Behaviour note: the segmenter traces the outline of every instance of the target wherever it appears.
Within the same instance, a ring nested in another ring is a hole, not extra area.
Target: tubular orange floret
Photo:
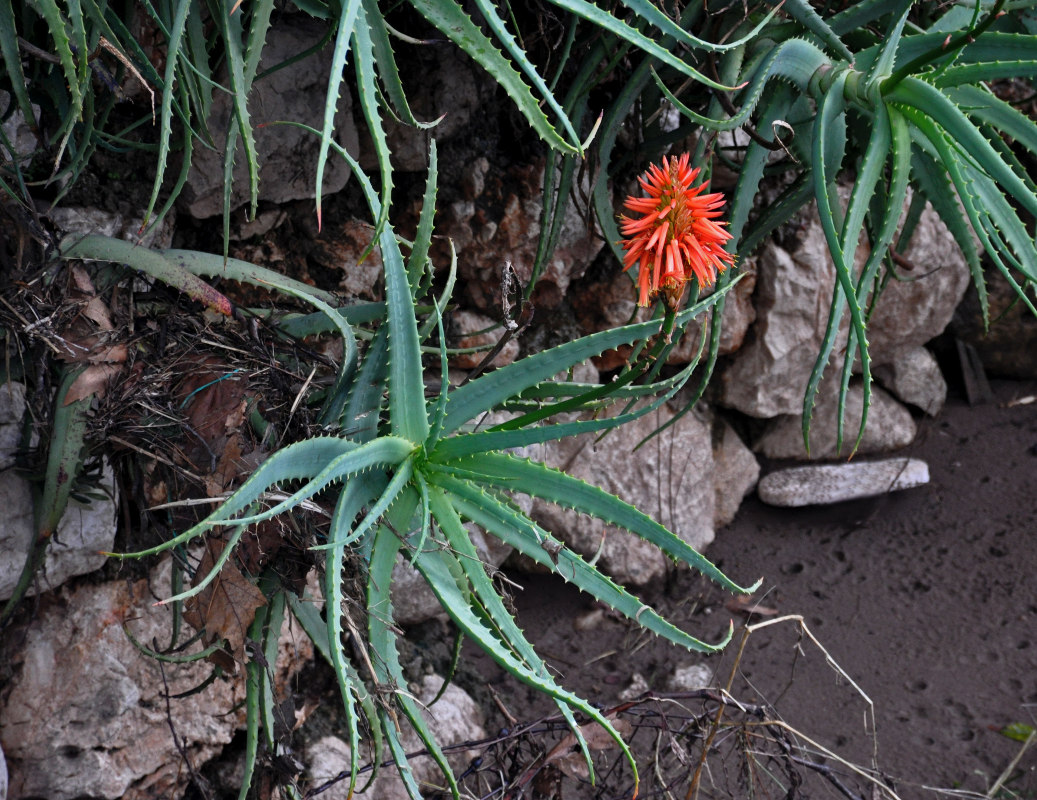
[[[685,283],[695,277],[701,287],[712,285],[718,274],[734,263],[734,256],[722,248],[732,235],[716,219],[724,202],[723,193],[702,194],[708,188],[708,181],[692,187],[701,170],[689,166],[690,155],[686,153],[678,157],[663,157],[661,166],[653,164],[637,180],[648,197],[628,197],[624,204],[626,210],[642,215],[639,219],[620,215],[620,230],[625,238],[621,243],[625,250],[624,271],[638,263],[639,305],[646,306],[664,288],[668,299],[675,297],[679,301]]]

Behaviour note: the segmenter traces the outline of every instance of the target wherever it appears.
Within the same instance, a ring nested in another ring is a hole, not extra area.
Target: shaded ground
[[[800,614],[817,639],[874,704],[877,741],[865,729],[867,705],[809,641],[800,642],[798,625],[788,621],[753,633],[739,665],[731,692],[742,701],[771,704],[783,720],[809,738],[864,766],[875,762],[904,799],[936,796],[924,787],[986,792],[1021,747],[996,731],[1013,722],[1035,723],[1037,708],[1037,404],[1024,402],[1037,394],[1037,382],[995,384],[996,404],[973,408],[953,397],[939,419],[923,421],[917,442],[905,452],[929,462],[932,480],[928,486],[878,499],[805,510],[774,509],[748,498],[734,523],[720,532],[707,555],[743,583],[764,576],[764,604],[786,615]],[[515,594],[521,622],[543,655],[564,674],[566,685],[610,707],[635,672],[642,674],[651,688],[663,692],[674,667],[698,659],[637,635],[624,622],[581,616],[593,609],[584,598],[552,579],[513,575],[526,589]],[[649,597],[694,634],[711,641],[719,637],[730,619],[745,620],[724,607],[729,599],[697,579],[683,575]],[[784,796],[777,783],[756,774],[745,760],[724,762],[715,785],[739,796]],[[501,679],[492,681],[510,712],[522,720],[549,707]],[[1037,749],[1029,750],[1006,786],[1023,797],[1037,797]],[[733,648],[705,662],[726,677],[735,660]],[[559,796],[618,796],[619,781],[606,792],[577,787]],[[486,657],[471,655],[487,674],[495,674]],[[684,796],[687,780],[674,783],[675,796]],[[486,727],[510,724],[502,714]],[[576,620],[592,629],[573,632]],[[653,744],[640,745],[651,761]],[[820,783],[838,796],[829,780]]]

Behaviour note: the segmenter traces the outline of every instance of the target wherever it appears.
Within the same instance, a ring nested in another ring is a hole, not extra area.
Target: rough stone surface
[[[924,411],[931,416],[936,416],[944,406],[947,394],[947,384],[933,355],[924,346],[899,351],[890,362],[875,366],[874,375],[889,391],[899,399]]]
[[[392,597],[395,623],[402,625],[414,625],[444,614],[444,609],[425,580],[417,570],[402,558],[402,554],[393,569],[392,580]],[[493,568],[499,567],[512,552],[513,548],[500,542],[497,538],[486,533],[472,524],[467,524],[466,527],[484,563]]]
[[[35,527],[31,487],[28,481],[9,468],[14,461],[13,453],[19,444],[21,435],[21,420],[25,407],[25,389],[20,383],[0,384],[0,508],[4,509],[4,521],[0,528],[0,600],[10,597],[19,579],[29,547],[35,536]],[[115,533],[115,504],[111,498],[114,492],[111,470],[106,466],[101,484],[108,497],[85,504],[72,500],[48,548],[44,569],[28,591],[30,595],[57,587],[73,576],[89,573],[101,567],[107,559],[99,552],[112,550]]]
[[[923,485],[929,482],[928,465],[920,459],[902,459],[807,466],[776,471],[765,476],[759,483],[758,492],[761,501],[774,506],[793,507],[834,503],[879,495]]]
[[[710,427],[693,412],[637,450],[633,450],[643,439],[674,416],[665,406],[617,429],[596,445],[592,434],[549,444],[545,462],[622,498],[681,537],[699,551],[712,541],[715,497],[712,474],[714,466]],[[623,584],[641,586],[664,577],[671,562],[657,547],[628,532],[605,525],[602,521],[535,499],[532,517],[578,552],[589,557],[601,550],[597,566]]]
[[[730,523],[734,518],[743,499],[756,485],[761,470],[754,455],[730,425],[725,420],[716,420],[714,424],[713,447],[714,470],[713,477],[715,492],[714,527],[720,528]]]
[[[337,288],[349,297],[371,300],[382,300],[383,266],[379,248],[370,249],[374,239],[374,230],[371,225],[355,219],[349,219],[342,223],[329,222],[317,241],[311,256],[314,261],[328,269],[343,274]]]
[[[0,383],[0,470],[5,470],[14,463],[14,453],[18,448],[22,435],[22,419],[26,405],[26,390],[23,384],[16,382]]]
[[[714,674],[712,669],[703,663],[678,666],[667,680],[667,692],[689,692],[711,687],[713,680]]]
[[[721,375],[722,403],[755,417],[767,418],[794,413],[801,407],[804,390],[825,333],[831,296],[835,282],[835,272],[820,223],[814,210],[797,239],[798,246],[793,253],[768,241],[757,260],[756,319],[753,338],[738,351],[732,365]],[[835,348],[838,353],[847,340],[845,321],[838,335]]]
[[[16,672],[0,709],[0,736],[10,761],[13,795],[64,800],[86,796],[107,798],[169,796],[183,767],[168,728],[161,675],[158,664],[138,652],[121,629],[125,620],[138,641],[165,640],[169,635],[169,609],[153,607],[156,595],[145,580],[83,587],[61,595],[43,609],[23,632],[24,644],[17,653],[6,652],[6,658],[17,657]],[[189,743],[187,750],[192,762],[199,765],[230,741],[235,725],[223,716],[244,697],[238,682],[218,681],[200,694],[174,702],[173,719],[178,734]],[[182,692],[200,684],[212,669],[210,664],[166,666],[170,693]],[[21,637],[7,636],[8,648]],[[161,580],[153,589],[161,592]]]
[[[175,214],[172,210],[165,216],[157,227],[153,226],[141,236],[140,231],[143,221],[140,209],[135,209],[127,203],[119,203],[120,213],[114,213],[100,209],[70,206],[53,208],[48,214],[56,226],[63,233],[98,234],[140,243],[148,247],[167,248],[171,246],[175,221]]]
[[[440,211],[442,229],[457,250],[459,283],[468,301],[482,311],[501,309],[501,268],[510,263],[523,287],[531,280],[537,249],[542,209],[543,163],[503,171],[490,164],[485,171],[477,163],[463,186],[464,196],[446,204]],[[532,299],[536,310],[553,309],[560,305],[571,282],[581,276],[604,244],[569,198],[566,203],[558,241],[552,256],[544,265],[533,292]],[[589,193],[590,177],[586,176],[576,192]]]
[[[255,84],[249,105],[259,162],[259,194],[261,199],[275,203],[314,197],[314,177],[320,138],[297,128],[284,125],[257,126],[265,123],[283,120],[311,123],[324,105],[332,54],[332,47],[324,47],[319,52],[280,70]],[[232,98],[224,92],[216,92],[208,126],[216,142],[216,151],[200,147],[195,148],[190,172],[181,201],[191,216],[201,219],[223,214],[223,152],[232,111]],[[320,22],[289,14],[270,31],[260,64],[260,71],[299,54],[321,39],[325,28]],[[359,137],[352,116],[348,81],[341,83],[335,126],[337,142],[355,156],[359,153]],[[231,208],[238,208],[249,201],[249,184],[244,148],[238,138]],[[322,193],[326,196],[344,188],[351,171],[342,158],[332,157],[327,160]]]
[[[458,687],[449,685],[440,700],[423,712],[431,730],[441,745],[445,746],[485,737],[480,710],[471,697]],[[347,743],[334,736],[325,736],[306,747],[307,772],[310,779],[318,786],[350,770],[350,749]],[[395,768],[390,766],[382,769],[371,787],[352,796],[387,800],[409,800],[409,796]],[[441,785],[442,775],[430,757],[420,757],[409,761],[418,784]],[[419,701],[424,704],[430,703],[439,691],[443,679],[437,675],[427,675],[416,693]],[[425,747],[411,728],[404,724],[401,739],[407,753],[422,751]],[[332,800],[348,800],[348,778],[336,782],[319,796]],[[462,768],[471,755],[457,753],[457,762],[450,760],[455,770]],[[366,781],[366,776],[361,776],[361,787]]]
[[[472,311],[460,310],[450,315],[453,329],[452,345],[459,348],[480,347],[487,348],[479,352],[455,355],[452,360],[452,365],[464,369],[471,369],[477,367],[505,333],[505,328],[495,320]],[[500,367],[512,363],[518,358],[520,349],[519,341],[515,338],[510,338],[501,350],[491,361],[491,367]],[[495,327],[495,329],[484,333],[477,333]]]
[[[889,280],[875,304],[875,308],[868,322],[868,338],[871,356],[875,364],[889,363],[905,351],[919,347],[942,333],[950,321],[971,280],[967,263],[949,231],[931,206],[927,205],[897,268],[898,280]]]
[[[826,329],[835,276],[834,268],[816,211],[811,209],[788,250],[770,241],[759,256],[755,303],[757,316],[752,336],[722,376],[722,402],[751,416],[765,418],[797,413]],[[891,362],[903,351],[921,346],[944,330],[969,281],[968,269],[952,237],[933,210],[926,207],[897,272],[903,280],[888,280],[867,326],[873,365]],[[849,315],[844,315],[833,351],[838,354],[845,347]],[[860,272],[869,251],[863,244],[856,251],[855,268]]]
[[[857,436],[863,404],[863,391],[860,385],[851,385],[847,395],[844,423],[844,439],[841,452],[837,451],[837,421],[838,387],[836,381],[830,380],[822,384],[822,393],[814,412],[810,433],[811,450],[808,456],[804,447],[801,429],[801,417],[800,413],[783,415],[771,421],[763,434],[754,446],[754,450],[770,458],[790,458],[802,460],[817,460],[849,455]],[[873,387],[871,402],[864,436],[857,452],[861,455],[893,451],[913,442],[917,429],[909,411],[879,387]]]
[[[410,51],[407,58],[421,74],[415,78],[420,89],[408,92],[408,99],[415,117],[422,121],[440,120],[431,132],[442,152],[444,144],[460,134],[472,132],[474,118],[485,110],[497,89],[491,78],[456,48],[417,48]],[[428,131],[387,119],[387,136],[393,167],[404,172],[426,172],[428,164]],[[373,152],[366,144],[361,161],[366,169],[376,166]],[[415,84],[406,74],[403,81],[405,88]]]
[[[755,262],[749,261],[742,267],[747,274],[728,293],[724,305],[718,354],[723,356],[732,354],[741,348],[750,327],[756,318],[756,311],[752,301],[756,282]],[[699,351],[702,335],[702,329],[705,325],[707,337],[711,336],[712,312],[708,312],[699,316],[689,324],[677,345],[670,353],[667,362],[672,365],[689,364]],[[703,352],[707,354],[709,344],[707,339]]]
[[[169,560],[154,569],[150,579],[81,586],[46,600],[35,617],[23,628],[6,637],[1,658],[12,666],[14,674],[0,703],[0,738],[9,760],[12,794],[16,797],[45,797],[56,800],[84,797],[138,799],[179,796],[186,768],[168,727],[173,724],[195,768],[218,753],[244,721],[244,685],[239,676],[216,681],[201,693],[171,701],[167,718],[166,692],[176,694],[197,687],[213,669],[207,662],[165,666],[164,675],[157,662],[141,654],[122,631],[124,623],[140,642],[169,642],[171,609],[154,605],[157,598],[169,596]],[[314,653],[307,639],[292,631],[286,621],[275,671],[275,693],[282,693],[292,674]]]

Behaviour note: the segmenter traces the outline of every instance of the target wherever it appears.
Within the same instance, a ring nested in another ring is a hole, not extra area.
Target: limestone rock
[[[761,501],[773,506],[794,507],[834,503],[879,495],[923,485],[929,482],[928,465],[922,460],[898,458],[880,461],[805,466],[781,470],[769,474],[759,481],[758,494]]]
[[[755,417],[766,418],[795,413],[801,407],[803,393],[825,334],[831,295],[835,284],[835,272],[820,223],[813,210],[797,239],[798,248],[791,252],[769,241],[757,258],[756,319],[753,338],[739,350],[732,364],[721,376],[722,403]],[[837,336],[836,353],[845,345],[847,328],[844,322]]]
[[[171,246],[175,221],[175,214],[172,210],[165,216],[157,227],[153,226],[145,231],[142,236],[140,230],[143,223],[142,209],[135,209],[127,203],[119,203],[120,212],[116,213],[96,208],[78,207],[56,207],[48,213],[57,228],[64,233],[75,234],[96,234],[123,239],[155,248],[167,248]]]
[[[811,448],[809,456],[804,448],[801,426],[802,419],[800,413],[783,415],[771,421],[753,448],[769,458],[782,458],[819,460],[849,455],[856,439],[863,407],[863,391],[861,385],[851,385],[847,395],[844,423],[844,439],[841,452],[836,450],[837,438],[838,385],[835,379],[829,379],[822,384],[822,392],[814,411],[810,433]],[[871,402],[864,436],[857,452],[862,455],[897,450],[913,441],[917,429],[909,411],[879,387],[873,387]]]
[[[66,800],[82,796],[113,798],[171,795],[183,765],[169,732],[162,676],[158,663],[138,653],[121,628],[124,620],[140,642],[169,639],[169,609],[154,607],[155,597],[147,580],[83,586],[47,605],[23,632],[24,644],[16,654],[8,649],[5,658],[19,657],[18,668],[0,708],[0,737],[8,754],[13,795]],[[202,693],[175,701],[172,707],[177,734],[187,742],[188,755],[196,765],[218,752],[232,737],[235,725],[224,716],[244,697],[238,682],[217,681]],[[210,673],[212,665],[196,663],[185,665],[165,665],[169,693],[177,694],[200,684]],[[9,635],[7,649],[21,637]],[[168,565],[164,582],[168,590]]]
[[[730,355],[741,348],[748,332],[756,317],[756,311],[752,301],[756,283],[755,260],[751,260],[741,267],[747,274],[727,294],[721,319],[722,323],[718,353],[722,355]],[[689,364],[699,351],[702,335],[702,327],[706,328],[706,338],[711,335],[712,311],[701,314],[689,324],[677,345],[671,352],[667,360],[667,364],[678,365]],[[702,351],[704,358],[708,351],[709,343],[708,337]]]
[[[5,511],[4,522],[0,527],[0,600],[10,597],[18,581],[31,543],[36,538],[31,485],[28,481],[9,468],[14,462],[14,452],[20,442],[22,417],[25,407],[25,388],[19,383],[0,384],[0,507]],[[48,548],[44,568],[28,591],[30,595],[56,588],[73,576],[89,573],[101,567],[107,559],[99,552],[112,550],[115,534],[114,480],[110,468],[106,466],[100,484],[107,497],[84,505],[72,499]]]
[[[258,126],[265,123],[283,120],[317,124],[324,107],[333,48],[325,48],[256,82],[249,100],[249,106],[256,144],[259,173],[259,195],[262,200],[277,203],[315,197],[314,177],[320,139],[301,129],[285,125]],[[227,132],[232,113],[232,98],[226,92],[216,91],[208,125],[216,144],[216,151],[196,146],[182,201],[191,216],[201,219],[223,214],[223,163]],[[287,15],[270,30],[260,63],[260,71],[294,57],[320,40],[325,30],[324,24],[298,15]],[[355,157],[359,152],[359,136],[353,120],[348,80],[340,85],[335,123],[336,141]],[[235,209],[249,202],[248,176],[244,148],[238,137],[231,208]],[[352,171],[342,158],[333,156],[328,159],[323,178],[324,197],[343,189]]]
[[[548,444],[546,463],[620,497],[678,535],[690,545],[700,551],[713,540],[715,493],[712,475],[714,464],[709,425],[692,413],[635,451],[635,447],[649,434],[673,417],[673,412],[664,407],[611,431],[604,440],[596,444],[591,434]],[[598,567],[621,583],[642,586],[663,577],[671,561],[655,546],[626,531],[605,525],[601,520],[534,499],[533,518],[584,556],[593,556],[600,550]]]
[[[349,219],[342,223],[329,222],[316,241],[311,257],[317,263],[334,272],[343,274],[337,287],[349,297],[370,300],[382,299],[383,264],[378,247],[371,248],[374,238],[374,229],[371,225],[355,219]]]
[[[401,61],[400,67],[405,70],[414,69],[418,75],[403,74],[403,81],[411,108],[416,118],[422,121],[440,120],[431,131],[419,129],[401,122],[386,120],[388,144],[394,169],[404,172],[426,172],[428,164],[428,135],[434,136],[439,147],[441,169],[443,164],[444,144],[459,135],[472,135],[478,125],[473,123],[487,108],[497,86],[484,72],[456,48],[419,48],[410,50],[406,63]],[[373,150],[365,148],[361,162],[367,171],[376,166]]]
[[[725,420],[715,420],[714,425],[713,448],[714,469],[713,474],[715,494],[714,527],[718,529],[730,523],[734,518],[744,498],[756,485],[760,471],[759,465],[751,450],[746,446],[731,426]]]
[[[891,362],[905,351],[920,347],[944,331],[971,280],[967,264],[953,237],[935,211],[927,203],[896,272],[900,280],[888,280],[877,300],[868,323],[868,338],[871,356],[875,365]]]
[[[714,673],[710,667],[703,663],[681,665],[676,668],[667,681],[667,692],[688,692],[708,688],[712,685]]]
[[[496,312],[501,306],[501,267],[510,264],[523,287],[531,280],[537,251],[543,202],[542,193],[544,166],[540,163],[504,171],[491,164],[487,170],[477,169],[462,184],[463,197],[448,203],[441,209],[442,229],[453,243],[458,255],[458,275],[468,301],[479,310]],[[559,307],[571,282],[582,275],[603,245],[571,200],[567,198],[558,240],[552,256],[543,266],[532,295],[532,302],[538,311]],[[590,192],[590,176],[585,176],[577,192]]]
[[[22,420],[26,406],[26,390],[23,384],[16,382],[0,383],[0,470],[7,470],[15,461],[14,454],[20,443],[22,435]]]
[[[757,320],[749,343],[739,350],[731,366],[722,374],[722,402],[751,416],[763,418],[799,413],[808,381],[824,337],[836,274],[816,210],[810,209],[788,249],[770,241],[759,255],[756,295]],[[959,250],[937,214],[927,206],[904,255],[902,265],[897,267],[900,280],[889,280],[876,303],[867,328],[873,365],[891,362],[901,353],[921,345],[943,332],[969,281],[969,271]],[[833,352],[842,352],[847,338],[848,314],[844,314]],[[856,250],[855,268],[859,273],[869,253],[864,242]]]
[[[440,700],[423,712],[431,730],[440,744],[446,746],[485,737],[481,711],[469,695],[455,685],[449,685]],[[348,776],[350,765],[350,749],[347,743],[334,736],[326,736],[307,746],[308,775],[314,786],[319,786],[344,773]],[[409,796],[395,767],[389,766],[381,769],[372,786],[363,792],[358,792],[352,796],[380,800],[409,800]],[[442,775],[430,756],[422,756],[409,761],[418,784],[441,785]],[[443,679],[437,675],[426,675],[416,694],[420,703],[430,704],[440,689]],[[347,777],[337,781],[319,795],[330,800],[347,800],[349,781]],[[410,727],[404,724],[401,737],[405,750],[409,753],[424,751],[424,745]],[[456,762],[450,760],[455,771],[463,768],[471,756],[461,753]],[[360,787],[369,779],[368,773],[360,776]]]
[[[392,588],[391,592],[395,623],[402,625],[415,625],[445,613],[444,609],[421,574],[400,555],[394,567],[392,575]],[[493,568],[500,566],[514,549],[469,523],[466,527],[484,563]]]
[[[490,351],[503,336],[507,330],[500,323],[484,315],[465,310],[458,310],[451,315],[451,322],[454,333],[451,344],[459,348],[482,347],[487,348],[479,352],[460,354],[453,357],[452,365],[466,369],[472,369],[478,366]],[[517,339],[511,337],[491,362],[491,367],[500,367],[514,362],[519,356],[520,346]]]
[[[936,416],[944,406],[947,394],[947,384],[933,355],[922,346],[899,351],[889,362],[876,366],[874,372],[876,378],[893,394],[899,399],[922,410],[931,416]]]

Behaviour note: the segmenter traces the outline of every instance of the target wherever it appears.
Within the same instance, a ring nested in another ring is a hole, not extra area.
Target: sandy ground
[[[930,485],[877,499],[802,510],[774,509],[749,497],[735,521],[719,533],[707,555],[738,581],[765,578],[759,601],[782,615],[798,615],[843,671],[841,676],[792,621],[753,632],[736,671],[732,692],[744,702],[764,702],[797,731],[859,765],[876,764],[904,800],[938,796],[932,789],[985,793],[1018,753],[1020,745],[997,732],[1007,724],[1037,721],[1037,403],[1024,401],[1037,393],[1037,383],[995,383],[996,404],[972,408],[953,396],[939,418],[921,421],[918,440],[904,452],[930,463]],[[517,593],[520,621],[569,686],[610,707],[635,671],[653,688],[662,691],[674,667],[701,659],[639,636],[623,621],[607,619],[589,630],[575,631],[574,623],[593,608],[591,602],[549,578],[514,576],[526,589]],[[739,626],[746,618],[724,606],[729,598],[689,576],[680,576],[648,596],[694,634],[713,641],[733,618]],[[1028,799],[1037,796],[1037,750],[1034,746],[1021,759],[1006,788]],[[494,682],[517,717],[526,718],[541,706],[530,694],[515,693],[499,675]],[[734,662],[734,647],[704,662],[726,677]],[[584,787],[563,796],[606,797],[611,793]],[[873,737],[868,705],[853,688],[850,679],[871,699],[876,733]],[[748,786],[744,777],[728,776],[729,791]],[[508,724],[502,716],[489,724]]]

